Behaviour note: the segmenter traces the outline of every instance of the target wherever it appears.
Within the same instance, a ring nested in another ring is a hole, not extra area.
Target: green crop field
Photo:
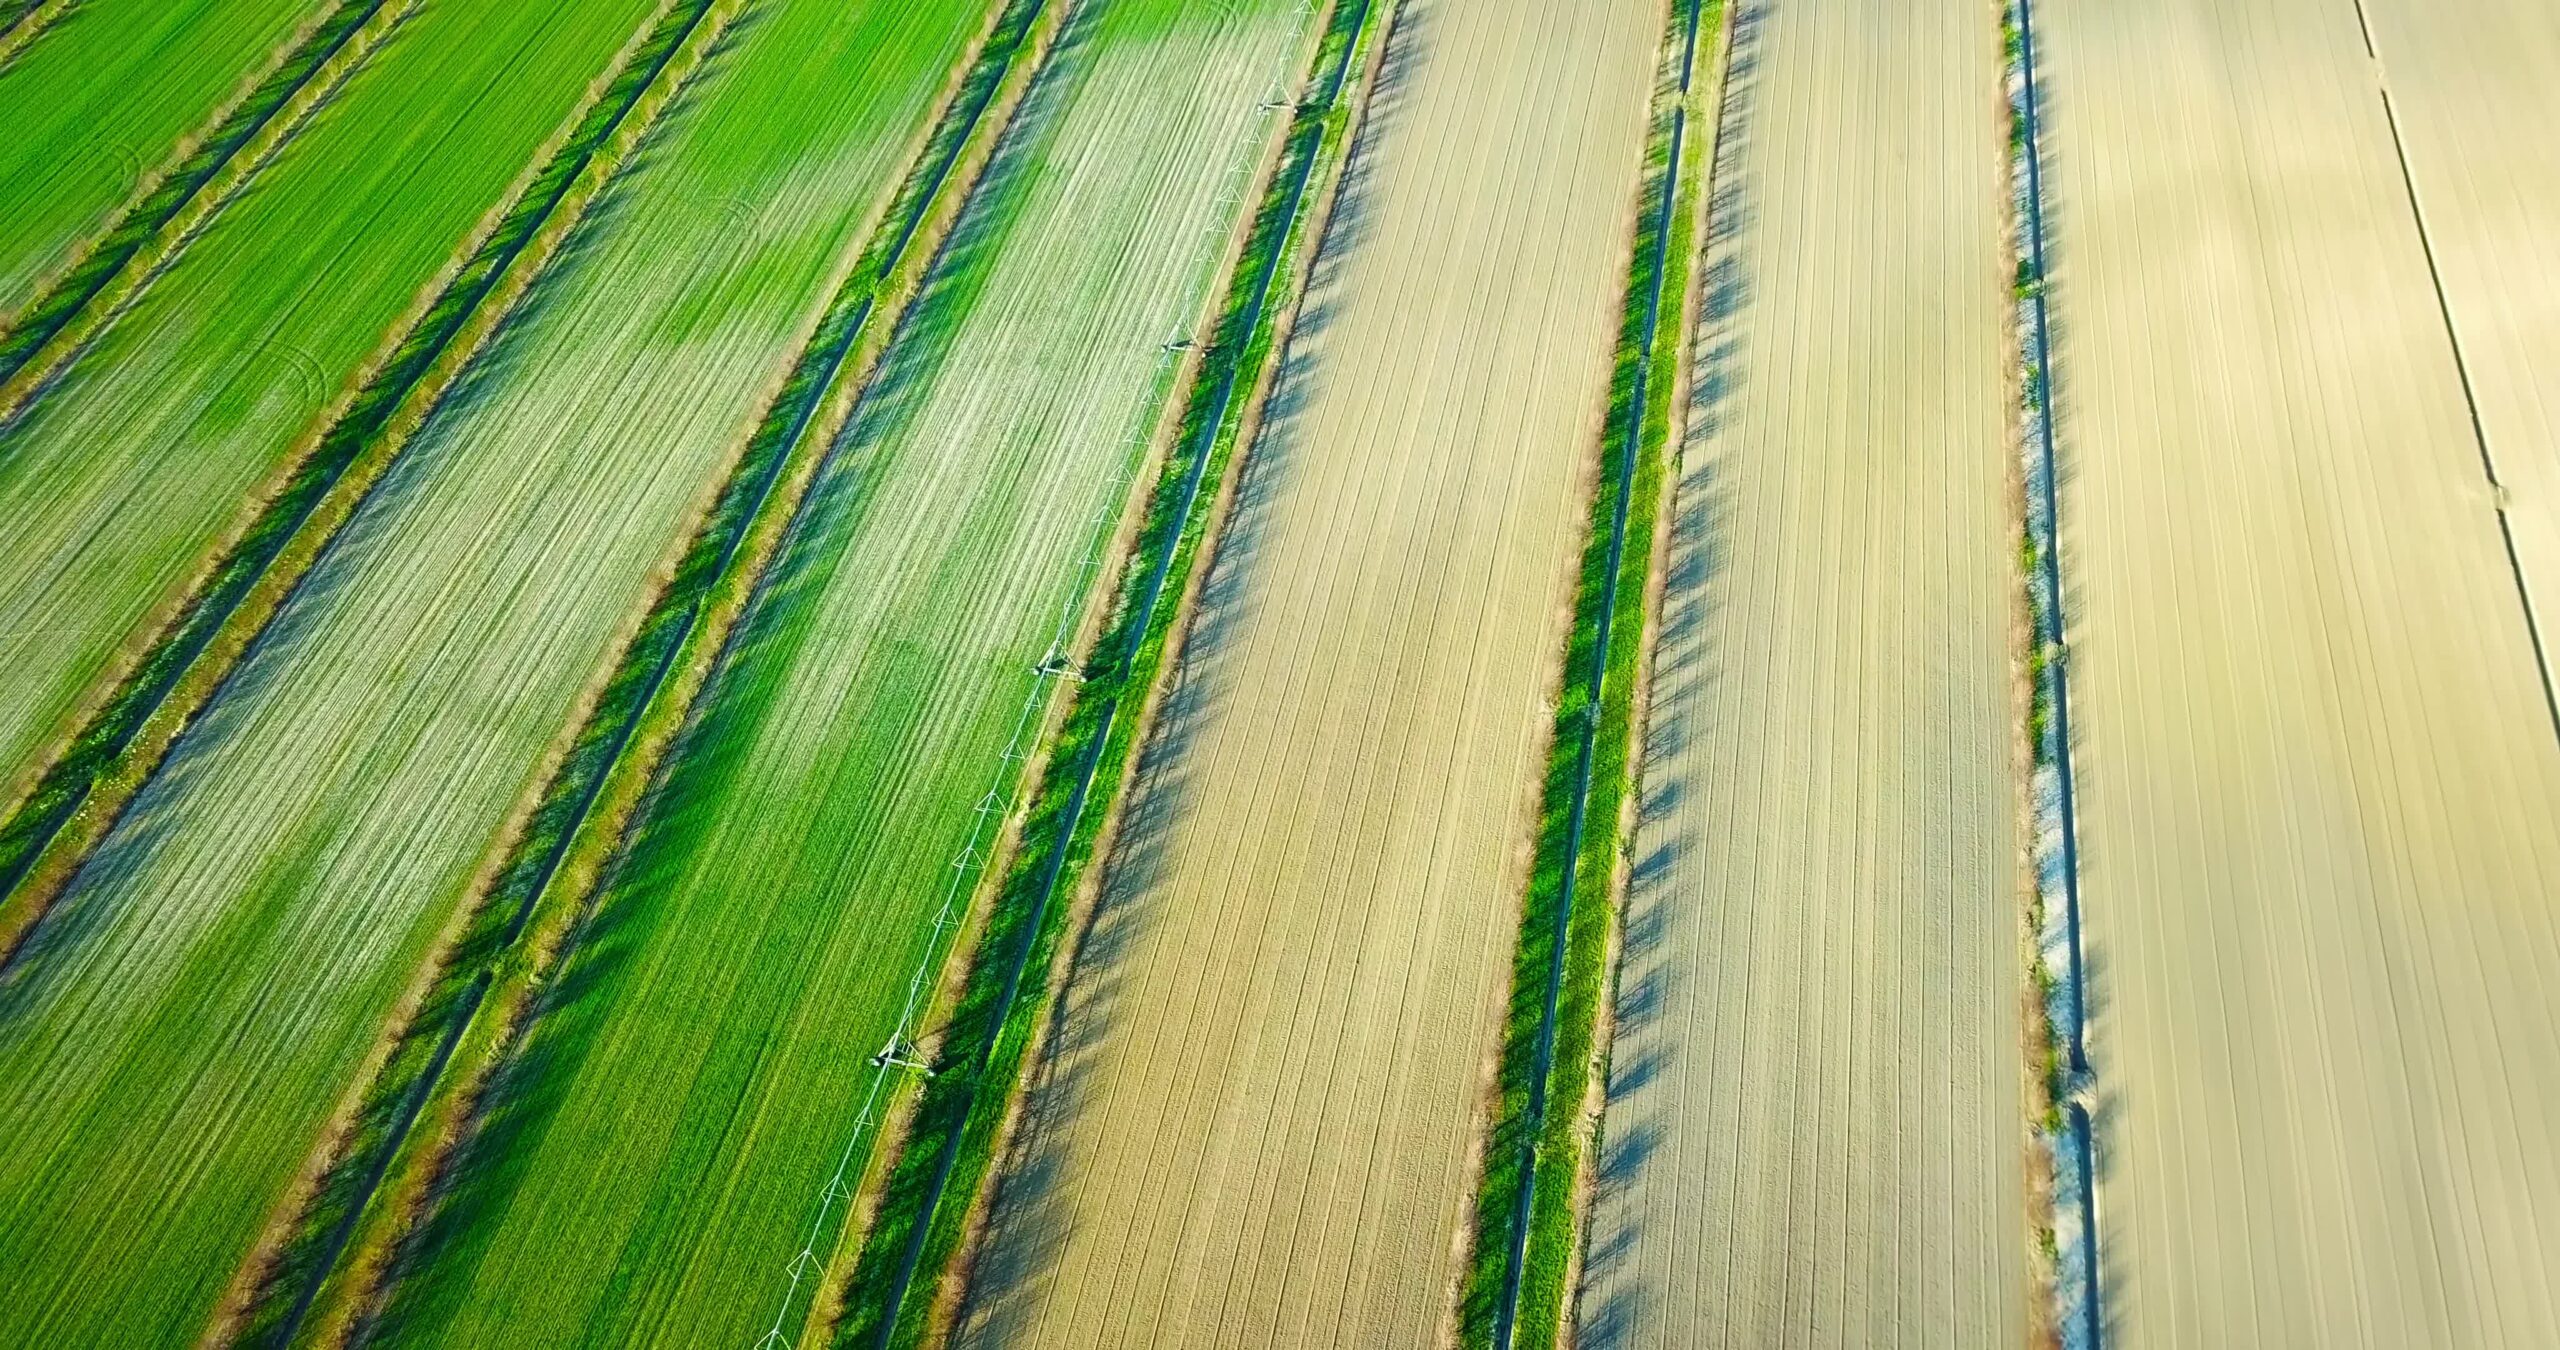
[[[170,1340],[208,1315],[305,1158],[541,753],[682,527],[682,520],[820,303],[830,265],[856,241],[978,23],[974,12],[803,1],[760,8],[698,73],[494,343],[443,402],[20,953],[0,988],[0,1111],[12,1140],[0,1170],[0,1257],[14,1272],[6,1320],[57,1343],[103,1343],[115,1327]],[[511,23],[580,32],[587,56],[549,70],[484,52],[485,70],[448,69],[415,94],[422,104],[483,98],[510,73],[556,81],[553,110],[484,171],[490,189],[455,222],[467,227],[638,25],[636,4],[568,24],[551,11],[491,3],[471,50]],[[396,141],[412,123],[396,101],[365,122]],[[401,35],[396,50],[428,50],[423,32]],[[364,80],[329,115],[353,111]],[[221,485],[179,496],[219,500]]]
[[[391,1306],[399,1344],[436,1345],[566,1340],[581,1331],[615,1344],[749,1344],[782,1309],[796,1331],[812,1300],[788,1278],[839,1158],[872,1142],[857,1126],[871,1055],[888,1037],[985,794],[1010,785],[1005,752],[1045,683],[1034,674],[1065,612],[1076,612],[1177,369],[1166,342],[1193,329],[1275,123],[1262,101],[1293,84],[1306,16],[1281,2],[1196,18],[1164,0],[1103,0],[1073,13],[864,402],[830,453],[642,818],[497,1091],[486,1136],[462,1150],[450,1206]],[[1163,115],[1126,117],[1143,100]]]
[[[1843,0],[0,0],[0,1347],[726,1347],[730,1350],[1256,1350],[1945,1342],[2070,1350],[2157,1343],[2560,1345],[2548,1280],[2560,1186],[2529,1144],[2553,1088],[2560,744],[2547,600],[2549,430],[2518,397],[2552,338],[2560,38],[2544,0],[2012,0],[1958,9]],[[2346,1134],[2281,1128],[2301,1103],[2346,1102]]]
[[[13,786],[139,646],[227,533],[235,532],[411,308],[443,272],[649,12],[648,0],[583,0],[556,8],[461,0],[424,9],[368,62],[237,200],[217,214],[0,436],[0,549],[17,563],[0,580],[0,760]]]
[[[215,0],[211,3],[171,4],[163,0],[93,0],[70,8],[38,32],[0,34],[0,54],[23,40],[17,55],[0,57],[0,167],[0,328],[13,321],[51,274],[72,261],[84,241],[107,230],[118,211],[178,156],[181,143],[219,117],[227,102],[241,94],[326,0]]]

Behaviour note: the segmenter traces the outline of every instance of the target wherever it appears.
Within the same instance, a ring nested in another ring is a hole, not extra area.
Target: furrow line
[[[0,826],[0,969],[15,959],[27,935],[146,781],[189,721],[204,707],[361,501],[525,295],[572,229],[746,0],[667,0],[638,32],[511,193],[461,249],[446,276],[423,291],[413,316],[387,334],[383,349],[294,450],[246,526],[216,549],[162,626],[137,644],[138,655],[111,673],[77,731],[58,747]]]
[[[27,47],[67,13],[76,0],[14,0],[0,9],[0,70],[5,70]]]
[[[5,433],[72,362],[282,149],[320,107],[389,40],[423,0],[336,0],[281,49],[277,61],[231,105],[214,114],[210,130],[180,143],[168,166],[137,189],[134,200],[101,235],[75,252],[59,273],[42,285],[24,310],[0,326],[0,433]]]
[[[508,825],[388,1033],[353,1103],[318,1150],[289,1224],[255,1276],[268,1301],[292,1288],[286,1331],[315,1328],[304,1343],[339,1344],[360,1339],[368,1317],[402,1274],[403,1244],[424,1224],[440,1176],[471,1131],[476,1104],[539,1013],[538,994],[567,957],[578,922],[660,762],[686,720],[819,466],[924,277],[1059,26],[1048,0],[1010,0],[994,9],[894,189],[829,282],[831,297],[688,529],[658,591],[643,604]]]
[[[1568,1316],[1570,1272],[1577,1259],[1588,1139],[1597,1117],[1585,1107],[1603,1050],[1599,1022],[1614,927],[1636,754],[1639,689],[1652,624],[1661,501],[1680,411],[1673,395],[1692,314],[1689,274],[1704,185],[1683,166],[1697,150],[1687,132],[1692,109],[1716,106],[1721,74],[1703,88],[1693,80],[1701,24],[1725,51],[1723,0],[1675,0],[1667,9],[1646,172],[1637,203],[1610,407],[1596,452],[1608,469],[1592,499],[1573,624],[1566,637],[1565,670],[1580,669],[1580,683],[1560,697],[1548,750],[1538,850],[1522,909],[1503,1048],[1491,1101],[1457,1312],[1463,1344],[1554,1345]],[[1678,306],[1667,329],[1661,319],[1666,291]],[[1577,892],[1587,888],[1600,903],[1577,905]],[[1596,798],[1603,829],[1588,828]],[[1621,626],[1635,630],[1632,642],[1615,637]]]
[[[1054,904],[1061,890],[1074,896],[1115,821],[1203,548],[1211,548],[1223,487],[1248,424],[1255,418],[1299,291],[1290,263],[1321,230],[1354,121],[1341,101],[1345,86],[1392,21],[1372,25],[1373,0],[1335,0],[1321,25],[1307,80],[1231,265],[1222,305],[1208,325],[1208,342],[1177,402],[1174,446],[1149,493],[1133,548],[1115,562],[1116,580],[1094,592],[1115,597],[1108,618],[1084,655],[1087,663],[1022,804],[989,914],[941,1023],[929,1078],[889,1153],[880,1211],[849,1265],[839,1271],[841,1240],[828,1262],[834,1311],[816,1325],[830,1345],[878,1349],[927,1343],[946,1329],[959,1281],[942,1278],[971,1247],[988,1198],[989,1170],[1013,1124],[1023,1066],[1054,992],[1055,960],[1069,907]],[[1168,588],[1178,599],[1168,623],[1155,622]],[[1025,1000],[1022,983],[1034,968],[1044,973]],[[932,1293],[910,1297],[920,1277]],[[944,1205],[955,1187],[967,1203]]]

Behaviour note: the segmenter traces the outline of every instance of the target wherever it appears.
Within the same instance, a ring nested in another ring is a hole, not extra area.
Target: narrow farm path
[[[969,1345],[1426,1345],[1449,1322],[1473,1113],[1495,1042],[1559,645],[1607,382],[1661,14],[1659,9],[1412,0],[1401,6],[1259,435],[1248,456],[1088,927],[1081,936],[954,1338]]]
[[[2010,648],[2017,536],[2006,489],[2012,452],[1997,42],[1980,10],[1876,1],[1745,0],[1736,9],[1706,241],[1687,430],[1674,497],[1595,1199],[1576,1339],[1584,1347],[2022,1345],[2027,1330],[2018,945]]]
[[[878,1140],[865,1095],[918,963],[950,949],[930,923],[955,883],[973,884],[994,831],[980,802],[1008,791],[1057,683],[1035,674],[1066,616],[1081,616],[1174,379],[1168,339],[1189,332],[1208,297],[1277,115],[1265,102],[1295,79],[1309,15],[1287,0],[1258,0],[1216,12],[1172,0],[1084,0],[1071,14],[866,396],[835,443],[548,990],[492,1092],[485,1118],[380,1322],[382,1343],[442,1346],[554,1343],[593,1334],[616,1344],[749,1345],[782,1315],[785,1339],[802,1327],[816,1283],[795,1261],[816,1219],[846,1214],[848,1197],[830,1186],[841,1156],[860,1164]]]
[[[35,1340],[67,1344],[182,1341],[194,1335],[341,1097],[508,811],[715,472],[825,300],[824,278],[876,212],[982,15],[958,7],[778,0],[743,20],[566,244],[514,323],[429,420],[38,929],[0,990],[0,1122],[13,1143],[0,1165],[0,1258],[12,1272],[0,1318]],[[567,23],[579,10],[465,5],[447,12],[487,43],[493,25]],[[504,83],[504,52],[487,75],[447,71],[429,87],[482,98]],[[632,29],[630,22],[589,35],[603,50],[570,76],[566,104]],[[394,108],[362,124],[397,132],[411,125]],[[805,114],[776,124],[777,104]]]
[[[2096,1194],[2108,1343],[2126,1348],[2219,1344],[2539,1346],[2560,1342],[2560,1167],[2548,1123],[2560,1106],[2560,831],[2560,750],[2412,191],[2468,224],[2438,253],[2502,469],[2531,450],[2530,397],[2515,383],[2533,328],[2490,319],[2490,295],[2515,299],[2520,322],[2549,279],[2522,262],[2510,277],[2485,253],[2501,216],[2464,216],[2440,128],[2419,133],[2405,173],[2381,91],[2407,103],[2411,130],[2454,111],[2444,82],[2511,91],[2540,9],[2509,38],[2483,33],[2457,75],[2400,19],[2376,26],[2379,68],[2352,2],[2043,0],[2036,6],[2065,482],[2060,552],[2075,589],[2070,647],[2096,1109]],[[2472,199],[2482,212],[2553,190],[2531,172]],[[2424,23],[2497,25],[2497,6],[2427,9]],[[2508,134],[2506,126],[2458,158],[2493,177]]]

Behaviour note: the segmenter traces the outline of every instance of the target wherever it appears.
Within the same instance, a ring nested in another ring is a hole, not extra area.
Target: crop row
[[[701,26],[713,0],[667,0],[562,133],[390,345],[317,432],[291,452],[291,468],[236,539],[230,541],[35,784],[0,823],[0,955],[11,953],[156,767],[172,742],[215,690],[476,352],[497,329],[681,79],[668,68],[687,38],[694,37],[685,69],[698,62],[720,25]]]
[[[102,236],[85,247],[0,334],[0,425],[12,420],[126,296],[139,287],[275,154],[315,107],[346,81],[395,30],[407,6],[389,6],[386,0],[338,0],[280,58],[267,73],[133,203]]]
[[[556,244],[539,277],[414,428],[415,438],[361,501],[75,879],[41,946],[11,972],[16,1013],[0,1033],[8,1116],[26,1144],[0,1178],[10,1208],[53,1239],[12,1258],[57,1260],[79,1250],[152,1292],[151,1324],[197,1328],[269,1213],[305,1190],[294,1174],[363,1074],[373,1045],[531,769],[609,650],[617,621],[654,589],[651,562],[674,555],[682,530],[824,306],[824,285],[890,189],[977,15],[777,2],[719,46],[688,38],[645,100],[667,108],[637,155],[639,111],[608,139],[620,170]],[[570,9],[445,7],[422,14],[416,39],[475,24],[486,41],[445,47],[457,61],[516,59],[565,106],[640,15],[636,5],[588,3]],[[380,95],[506,108],[515,89],[443,79],[403,86],[386,64],[324,122],[334,153],[407,128]],[[82,1340],[106,1299],[36,1275],[9,1309],[23,1324]],[[503,177],[525,157],[444,166]],[[877,68],[849,81],[834,59],[849,49]],[[286,162],[299,172],[324,146],[312,136]],[[766,113],[777,101],[812,114],[777,126]],[[65,1169],[90,1178],[76,1193],[46,1181]],[[542,34],[534,63],[507,39]]]
[[[11,134],[0,142],[0,334],[11,330],[38,293],[73,264],[240,108],[336,7],[331,0],[212,0],[180,7],[143,0],[19,0],[17,21],[0,33],[0,122]]]

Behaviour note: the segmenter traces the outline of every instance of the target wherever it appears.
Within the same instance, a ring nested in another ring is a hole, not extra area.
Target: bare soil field
[[[2560,893],[2560,750],[2382,88],[2416,20],[2385,26],[2378,67],[2351,3],[2051,0],[2039,6],[2063,456],[2061,560],[2073,586],[2071,656],[2097,1108],[2097,1197],[2105,1306],[2114,1345],[2530,1346],[2560,1343],[2560,1166],[2547,1125],[2560,1101],[2560,947],[2551,900]],[[2453,68],[2418,56],[2416,123],[2452,114],[2452,84],[2501,66],[2502,43]],[[2419,189],[2485,170],[2439,131],[2412,154]],[[2450,272],[2467,346],[2496,347],[2476,260],[2469,289]],[[2494,441],[2522,435],[2522,395],[2484,380],[2482,414]],[[2529,314],[2531,277],[2494,283]]]
[[[1540,746],[1610,357],[1660,15],[1652,8],[1416,1],[1402,8],[1260,439],[1254,444],[1094,916],[1076,958],[956,1338],[974,1345],[1421,1346],[1445,1323],[1468,1177],[1470,1125],[1496,1038]]]
[[[2018,935],[2010,641],[2016,531],[2006,495],[2010,456],[1997,25],[1974,7],[1771,0],[1738,8],[1706,241],[1686,443],[1681,446],[1589,1249],[1575,1338],[1583,1347],[2018,1345],[2026,1333]]]

